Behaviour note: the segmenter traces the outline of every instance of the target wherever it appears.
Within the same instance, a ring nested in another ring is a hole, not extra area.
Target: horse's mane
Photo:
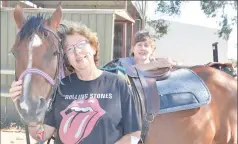
[[[44,21],[48,21],[51,17],[48,17],[44,14],[42,14],[38,13],[37,16],[28,16],[26,22],[19,33],[20,40],[22,40],[28,37],[32,36],[33,33],[38,32],[43,32],[44,27],[43,23]]]

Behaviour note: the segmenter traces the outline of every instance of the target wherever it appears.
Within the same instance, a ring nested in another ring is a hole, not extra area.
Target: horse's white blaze
[[[37,47],[41,45],[42,43],[42,39],[41,41],[40,37],[36,34],[35,33],[31,40],[29,44],[29,47],[31,44],[31,49],[33,47]]]
[[[30,42],[29,41],[28,50],[28,63],[27,68],[32,68],[32,63],[33,55],[32,57],[33,53],[33,48],[41,45],[42,44],[42,40],[40,38],[37,34],[34,34]],[[24,85],[23,83],[24,89],[24,96],[25,98],[27,97],[29,82],[30,84],[32,74],[27,74],[24,78]],[[29,109],[26,104],[23,104],[24,102],[21,104],[21,108],[26,110],[27,112]]]

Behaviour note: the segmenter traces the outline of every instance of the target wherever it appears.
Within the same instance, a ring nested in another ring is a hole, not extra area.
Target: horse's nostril
[[[44,106],[45,108],[46,102],[44,98],[40,98],[39,101],[38,109],[42,109]]]
[[[37,115],[41,114],[41,113],[44,109],[46,105],[46,102],[44,98],[40,98],[38,102],[38,103],[37,107],[38,105],[36,112]]]

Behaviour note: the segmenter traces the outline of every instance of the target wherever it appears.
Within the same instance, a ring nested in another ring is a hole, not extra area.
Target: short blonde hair
[[[58,34],[62,41],[63,48],[64,46],[65,48],[65,44],[66,36],[68,35],[72,35],[76,33],[77,33],[83,36],[88,39],[89,43],[91,46],[96,52],[96,54],[94,56],[94,61],[96,65],[98,65],[99,57],[99,44],[97,34],[96,32],[92,32],[86,25],[81,23],[82,22],[75,22],[71,21],[63,20],[61,24],[61,26],[58,30]]]

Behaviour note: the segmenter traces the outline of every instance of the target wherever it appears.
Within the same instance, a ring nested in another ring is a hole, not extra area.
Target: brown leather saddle
[[[163,68],[159,70],[156,70],[142,71],[137,68],[133,65],[133,59],[131,58],[121,58],[120,60],[119,58],[120,64],[125,69],[126,74],[134,81],[135,86],[139,91],[138,93],[142,95],[144,95],[140,97],[144,97],[146,102],[146,112],[149,114],[156,115],[159,109],[160,109],[159,98],[158,93],[159,95],[159,93],[156,86],[156,81],[167,79],[170,75],[170,68]]]
[[[142,127],[142,132],[141,137],[142,141],[144,141],[147,134],[149,128],[149,124],[153,121],[154,117],[158,114],[160,108],[160,104],[159,93],[156,85],[156,81],[161,81],[166,79],[170,77],[171,71],[171,67],[167,66],[166,66],[159,68],[150,70],[146,70],[146,69],[150,69],[152,68],[143,67],[143,65],[138,66],[138,67],[134,65],[135,63],[133,58],[129,57],[125,58],[115,59],[108,64],[103,67],[104,70],[107,70],[112,71],[112,69],[109,70],[108,68],[113,68],[113,66],[115,70],[120,69],[122,69],[128,77],[131,82],[131,86],[130,86],[133,92],[133,98],[134,98],[141,123]]]

